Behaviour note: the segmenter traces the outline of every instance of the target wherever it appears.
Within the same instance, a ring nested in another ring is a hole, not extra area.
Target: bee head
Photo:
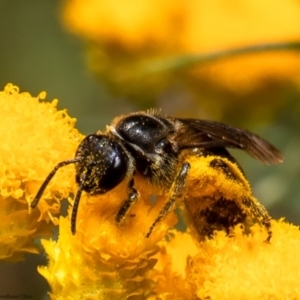
[[[98,194],[103,194],[117,186],[125,177],[128,169],[128,155],[121,143],[112,136],[101,134],[90,134],[80,144],[77,150],[75,158],[78,161],[75,163],[76,171],[76,181],[79,186],[82,186],[82,190],[93,195]]]

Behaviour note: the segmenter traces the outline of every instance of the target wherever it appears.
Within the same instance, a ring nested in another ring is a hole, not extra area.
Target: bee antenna
[[[59,163],[58,163],[54,169],[52,170],[44,181],[36,195],[30,205],[30,208],[33,209],[36,207],[47,186],[56,173],[58,169],[67,165],[75,163],[80,161],[80,159],[72,159],[70,160],[63,161]]]
[[[76,232],[76,221],[78,209],[79,203],[84,185],[87,177],[89,176],[91,172],[89,171],[87,171],[83,176],[83,177],[77,191],[73,204],[71,216],[71,231],[74,236]],[[90,170],[89,168],[88,170]]]

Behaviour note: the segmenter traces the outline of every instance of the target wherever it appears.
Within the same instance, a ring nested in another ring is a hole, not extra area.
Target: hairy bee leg
[[[267,211],[264,206],[260,205],[258,208],[259,214],[261,218],[261,220],[260,222],[262,226],[264,226],[268,234],[268,236],[266,240],[264,241],[269,244],[272,237],[271,220],[272,219],[269,215]]]
[[[266,240],[264,241],[269,244],[272,237],[271,220],[272,219],[269,214],[265,207],[261,204],[254,198],[255,199],[247,199],[243,201],[244,204],[251,209],[253,217],[254,217],[261,226],[264,226],[267,232],[268,236]]]
[[[183,193],[185,186],[187,176],[190,168],[190,164],[186,162],[182,166],[182,167],[173,184],[174,188],[174,190],[170,198],[166,203],[164,207],[161,210],[158,216],[149,229],[148,233],[146,234],[146,238],[149,238],[153,230],[157,223],[161,221],[166,214],[172,209],[177,199],[182,198]]]
[[[134,187],[134,181],[132,178],[129,183],[128,190],[129,190],[128,195],[128,197],[122,205],[117,214],[115,218],[116,222],[119,223],[123,220],[126,214],[132,205],[136,200],[138,197],[138,193],[136,189]]]
[[[267,231],[268,235],[267,239],[265,241],[266,243],[270,243],[270,241],[272,237],[271,223],[270,220],[271,222],[271,217],[267,217],[269,218],[265,218],[262,223],[265,227]]]

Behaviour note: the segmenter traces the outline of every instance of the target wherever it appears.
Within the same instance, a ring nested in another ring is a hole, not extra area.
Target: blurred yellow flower
[[[269,113],[271,103],[275,109],[282,103],[278,96],[278,91],[291,82],[299,86],[300,56],[299,52],[270,51],[263,53],[251,53],[194,66],[180,72],[173,70],[166,60],[163,75],[158,72],[148,73],[149,69],[155,65],[157,58],[163,66],[165,59],[176,56],[206,53],[258,44],[300,41],[300,3],[294,0],[268,0],[263,2],[247,0],[237,2],[193,0],[183,1],[162,0],[141,1],[133,0],[125,1],[89,0],[85,1],[75,0],[64,0],[63,19],[66,26],[72,31],[87,40],[89,48],[89,66],[102,80],[109,84],[113,92],[123,95],[129,95],[132,99],[147,103],[152,103],[172,88],[182,95],[182,102],[187,101],[193,96],[200,104],[202,109],[207,110],[218,118],[231,111],[248,113],[250,108],[255,107],[256,116],[260,114],[266,117]],[[253,100],[245,105],[247,96]],[[265,91],[269,93],[266,98]]]
[[[0,94],[0,138],[1,142],[0,153],[1,166],[0,171],[1,175],[0,186],[0,259],[15,261],[22,259],[24,253],[28,252],[37,253],[37,248],[34,242],[34,238],[52,235],[52,229],[57,220],[55,216],[60,210],[60,199],[67,197],[73,185],[73,170],[69,168],[62,170],[52,182],[44,195],[42,199],[50,199],[50,201],[41,201],[37,209],[30,214],[28,212],[28,206],[48,172],[60,161],[67,158],[73,157],[76,148],[82,136],[73,128],[75,120],[70,118],[65,111],[57,111],[57,99],[50,102],[41,101],[46,95],[43,91],[36,98],[27,93],[19,93],[18,87],[8,84]]]
[[[274,1],[256,2],[245,0],[238,3],[228,3],[228,1],[220,0],[209,2],[199,0],[177,1],[168,0],[162,2],[157,0],[147,1],[130,0],[126,1],[89,0],[85,1],[75,0],[66,0],[63,15],[66,24],[70,29],[92,40],[99,40],[105,43],[113,43],[120,44],[124,49],[136,51],[145,47],[154,47],[153,43],[163,48],[155,50],[159,53],[165,49],[173,50],[174,53],[194,53],[244,45],[251,43],[266,42],[299,39],[300,35],[298,29],[300,25],[300,6],[296,1],[290,0],[283,2],[278,0]],[[273,29],[276,24],[276,30]]]

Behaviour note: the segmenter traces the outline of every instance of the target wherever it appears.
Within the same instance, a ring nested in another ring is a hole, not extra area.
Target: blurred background
[[[85,0],[48,1],[28,0],[0,0],[0,85],[2,89],[9,81],[34,95],[46,90],[48,101],[58,97],[60,109],[66,108],[71,116],[77,118],[77,127],[85,134],[94,132],[105,127],[115,115],[155,107],[162,108],[164,113],[175,116],[211,119],[248,129],[261,135],[280,149],[286,158],[283,164],[274,166],[264,166],[244,153],[233,151],[243,167],[252,185],[254,194],[267,208],[274,218],[284,217],[293,224],[300,224],[300,76],[300,2],[295,0],[256,1],[246,0],[218,0],[214,1],[194,0],[179,1],[137,0]],[[36,271],[37,266],[46,263],[46,257],[29,256],[24,262],[16,264],[0,263],[0,297],[5,299],[4,295],[26,295],[31,299],[47,299],[47,283]],[[274,45],[267,51],[259,51],[259,45]],[[236,55],[234,50],[254,46]]]

